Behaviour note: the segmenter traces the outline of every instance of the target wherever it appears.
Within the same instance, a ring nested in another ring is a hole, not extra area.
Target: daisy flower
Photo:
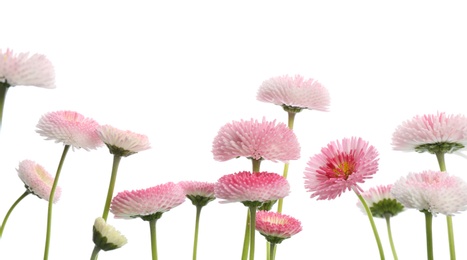
[[[249,121],[234,121],[223,126],[219,131],[213,142],[212,152],[216,161],[225,161],[239,157],[246,157],[255,160],[269,160],[275,162],[279,161],[286,162],[290,160],[295,160],[300,158],[300,147],[297,139],[293,131],[288,128],[285,124],[281,123],[276,124],[276,120],[269,122],[265,118],[260,122],[252,119]]]
[[[392,184],[387,185],[380,185],[376,187],[373,187],[366,191],[361,194],[365,200],[372,213],[373,217],[386,218],[386,216],[392,217],[398,214],[403,211],[404,207],[400,202],[398,202],[391,192]],[[366,212],[361,202],[358,200],[357,205],[361,211],[366,214]]]
[[[463,115],[448,115],[443,112],[439,112],[436,114],[429,114],[421,116],[417,115],[410,120],[405,121],[397,127],[392,137],[392,141],[393,149],[403,151],[407,151],[428,152],[433,154],[442,153],[451,153],[457,150],[464,148],[467,143],[467,118]]]
[[[217,198],[222,199],[221,203],[242,202],[266,202],[286,197],[290,192],[290,186],[287,180],[279,174],[267,172],[257,172],[253,173],[246,171],[235,173],[222,176],[218,181],[215,187],[214,191]]]
[[[394,183],[391,193],[395,198],[407,208],[412,208],[421,211],[427,211],[434,215],[440,214],[449,215],[453,215],[461,212],[467,210],[467,183],[457,176],[452,176],[445,172],[427,170],[420,173],[409,173],[406,177],[402,177]]]
[[[55,88],[55,72],[52,63],[43,55],[39,54],[19,53],[15,54],[10,48],[5,51],[0,50],[0,84],[6,84],[9,86],[16,86],[20,85],[41,87],[46,88]]]
[[[327,111],[330,103],[329,91],[316,80],[312,79],[306,79],[300,75],[296,75],[292,77],[288,75],[273,77],[263,82],[260,87],[257,93],[257,100],[282,106],[287,111],[299,112],[303,109],[311,109],[321,111]]]
[[[19,163],[19,166],[17,170],[19,178],[22,180],[26,187],[30,192],[47,201],[49,200],[52,184],[53,186],[54,179],[44,168],[44,167],[31,160],[24,160]],[[55,191],[54,202],[55,203],[59,200],[61,193],[61,188],[57,187]]]
[[[42,116],[36,126],[37,128],[36,132],[48,140],[53,140],[57,143],[62,143],[73,147],[74,148],[82,148],[86,150],[95,149],[103,144],[96,132],[97,128],[99,125],[95,120],[85,117],[79,113],[72,111],[57,111],[55,112],[50,112]]]
[[[108,147],[111,154],[117,154],[125,157],[139,152],[150,148],[150,144],[147,136],[129,131],[121,130],[109,125],[104,125],[99,127],[97,133],[99,137],[106,145]]]
[[[108,251],[116,249],[121,247],[127,243],[127,239],[117,230],[111,225],[107,224],[103,218],[99,217],[95,220],[93,227],[93,241],[96,247],[100,250]]]
[[[256,217],[256,230],[266,238],[268,242],[272,243],[277,244],[281,243],[284,239],[287,239],[298,233],[302,230],[301,222],[298,220],[290,216],[281,213],[268,211],[258,211]]]
[[[360,138],[353,137],[351,138],[344,138],[341,142],[337,141],[329,143],[327,146],[321,149],[321,153],[311,157],[307,164],[304,174],[306,190],[312,193],[311,197],[318,197],[317,200],[334,199],[347,190],[353,190],[360,193],[363,190],[358,185],[371,177],[378,169],[378,153],[376,149],[367,142]]]

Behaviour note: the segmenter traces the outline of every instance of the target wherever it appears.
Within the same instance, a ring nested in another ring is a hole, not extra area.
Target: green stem
[[[102,217],[106,222],[107,220],[110,208],[111,201],[113,196],[113,193],[117,176],[118,168],[119,164],[121,160],[121,156],[116,154],[115,153],[113,160],[112,170],[111,177],[109,184],[107,196]]]
[[[149,221],[150,227],[151,245],[152,256],[152,260],[157,260],[157,248],[156,231],[156,223],[157,219],[152,219],[150,220]]]
[[[196,260],[197,258],[197,252],[198,238],[199,226],[199,222],[201,210],[203,206],[197,205],[196,208],[196,213],[195,230],[194,240],[193,253],[193,260]]]
[[[296,113],[297,112],[288,112],[288,127],[289,129],[293,129],[294,125],[294,121]]]
[[[243,247],[242,254],[242,260],[247,260],[249,248],[250,240],[249,242],[250,236],[250,212],[248,208],[247,214],[247,218],[245,230]]]
[[[97,260],[98,258],[98,254],[100,250],[100,248],[96,246],[95,246],[92,253],[90,260]]]
[[[369,220],[377,243],[380,256],[381,260],[384,260],[385,258],[382,245],[380,240],[374,220],[371,212],[366,202],[362,196],[363,195],[361,195],[355,191],[356,194],[364,207]]]
[[[270,260],[275,260],[275,252],[276,244],[274,243],[270,243],[270,250],[269,255],[271,256]]]
[[[455,260],[456,258],[455,249],[454,236],[453,229],[452,216],[446,216],[448,231],[449,246],[450,252],[450,258],[451,260]]]
[[[46,238],[44,254],[44,260],[47,260],[48,258],[49,249],[50,245],[51,227],[52,221],[52,206],[53,204],[55,191],[57,187],[61,170],[66,157],[68,151],[70,147],[70,145],[65,145],[64,148],[54,180],[51,190],[48,203],[48,208],[47,227]]]
[[[270,242],[266,240],[266,258],[267,260],[271,260],[271,244]]]
[[[0,82],[0,130],[1,130],[3,114],[4,106],[5,101],[8,90],[10,85],[9,84],[4,82]]]
[[[455,260],[456,259],[455,246],[454,236],[453,229],[452,216],[446,216],[448,233],[449,246],[450,254],[450,258],[451,260]],[[440,171],[445,172],[446,170],[445,157],[445,153],[441,152],[440,153],[436,153],[436,155],[440,169]]]
[[[260,169],[261,159],[259,160],[251,159],[252,161],[252,170],[253,174],[255,172],[260,172]]]
[[[256,213],[257,207],[256,205],[252,206],[249,206],[250,218],[250,255],[249,260],[254,260],[255,246],[255,237]]]
[[[282,213],[283,203],[283,198],[280,198],[278,201],[278,205],[277,212]],[[287,178],[289,166],[289,163],[285,163],[284,165],[283,176],[285,178]]]
[[[390,214],[385,214],[385,218],[387,227],[388,236],[392,252],[394,259],[394,260],[398,260],[398,257],[396,252],[395,247],[393,240],[391,228],[390,222],[390,218],[391,218]]]
[[[426,211],[424,211],[425,216],[426,232],[427,253],[427,259],[429,260],[433,260],[433,245],[432,226],[432,215],[430,212]]]
[[[5,227],[8,219],[10,215],[18,203],[29,194],[31,193],[27,188],[26,191],[15,201],[6,214],[1,227],[0,228],[0,238],[1,238]]]

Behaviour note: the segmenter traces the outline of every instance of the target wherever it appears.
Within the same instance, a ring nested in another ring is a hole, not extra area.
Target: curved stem
[[[250,218],[250,255],[249,260],[254,260],[255,246],[255,234],[256,214],[257,206],[249,206]]]
[[[113,193],[115,185],[118,169],[119,164],[121,160],[121,156],[119,155],[114,155],[112,169],[111,178],[109,184],[107,196],[102,217],[106,222],[107,220],[110,208],[111,201],[113,196]]]
[[[92,253],[90,260],[97,260],[98,258],[98,254],[100,250],[100,248],[96,246],[95,246]]]
[[[430,212],[426,211],[424,212],[425,216],[426,232],[427,254],[427,259],[429,260],[433,260],[433,246],[432,227],[432,215]]]
[[[391,218],[390,214],[385,214],[385,218],[387,227],[388,236],[392,252],[394,259],[394,260],[398,260],[398,257],[395,248],[392,235],[391,227],[390,222],[390,218]]]
[[[0,130],[1,130],[3,114],[4,105],[7,93],[9,88],[9,84],[8,83],[0,82]]]
[[[50,241],[51,228],[52,220],[52,206],[53,204],[55,191],[57,187],[61,170],[66,157],[66,155],[70,147],[70,145],[65,145],[62,154],[56,174],[54,180],[51,190],[48,203],[48,208],[47,227],[46,240],[45,245],[44,256],[44,260],[47,260],[49,251]]]
[[[250,213],[249,208],[247,212],[247,217],[245,230],[243,247],[242,254],[242,260],[247,260],[247,259],[249,248],[250,240],[249,242],[250,236]]]
[[[0,228],[0,238],[1,238],[5,227],[8,219],[10,215],[18,203],[24,198],[31,193],[27,188],[26,190],[12,205],[5,216],[1,227]]]
[[[362,196],[358,193],[355,191],[356,194],[364,207],[369,220],[375,237],[376,243],[377,241],[378,248],[380,255],[381,260],[384,260],[385,258],[382,245],[380,240],[378,232],[371,212],[366,202]]]
[[[152,260],[157,260],[157,248],[156,231],[156,223],[157,219],[151,219],[153,220],[149,220],[150,228],[151,244]]]
[[[196,208],[196,213],[195,230],[194,240],[193,253],[193,260],[196,260],[197,258],[197,252],[198,238],[199,226],[199,222],[201,210],[203,206],[197,205]]]

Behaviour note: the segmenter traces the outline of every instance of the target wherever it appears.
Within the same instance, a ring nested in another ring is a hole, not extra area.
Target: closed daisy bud
[[[93,228],[93,241],[96,246],[101,250],[107,251],[116,249],[121,247],[127,243],[126,237],[124,236],[112,226],[106,223],[105,219],[98,217],[95,221]]]

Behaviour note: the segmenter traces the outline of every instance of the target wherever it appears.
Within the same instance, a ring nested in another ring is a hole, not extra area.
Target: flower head
[[[460,149],[464,148],[467,143],[467,118],[463,115],[448,115],[438,112],[437,114],[433,114],[413,117],[411,120],[407,120],[397,127],[392,137],[392,145],[395,150],[406,151],[411,151],[435,153],[450,153]]]
[[[392,184],[388,185],[380,185],[376,187],[370,189],[366,191],[361,194],[365,200],[373,216],[376,217],[384,218],[387,216],[392,217],[403,211],[404,207],[401,203],[397,201],[391,193]],[[366,212],[360,200],[359,202],[358,200],[357,205],[361,210],[362,212],[366,214]]]
[[[283,123],[276,124],[275,120],[270,123],[264,119],[260,122],[252,119],[249,121],[234,121],[225,125],[219,130],[218,135],[214,138],[212,151],[215,160],[224,161],[239,157],[245,157],[257,160],[266,160],[286,162],[290,160],[295,160],[300,158],[300,147],[298,141],[294,132]]]
[[[57,143],[61,142],[66,145],[70,145],[74,148],[82,148],[86,150],[95,149],[103,144],[96,132],[96,130],[99,124],[94,120],[86,117],[74,111],[57,111],[55,112],[50,112],[42,116],[36,126],[38,129],[35,131],[48,140],[53,140]]]
[[[150,144],[147,136],[140,134],[135,133],[127,130],[125,131],[118,129],[109,125],[105,125],[98,128],[98,134],[100,138],[106,145],[108,147],[111,154],[117,154],[125,157],[150,148]]]
[[[14,54],[12,50],[8,49],[4,52],[0,49],[0,83],[5,83],[9,86],[15,86],[19,85],[34,86],[46,88],[55,88],[55,72],[52,63],[43,55],[39,54],[35,54],[31,56],[27,53]]]
[[[183,181],[178,183],[182,188],[186,195],[186,197],[190,199],[194,205],[199,206],[204,206],[208,203],[216,198],[214,192],[215,183],[206,182],[192,181]]]
[[[344,191],[354,189],[357,193],[363,190],[357,185],[364,182],[367,179],[371,178],[374,173],[378,170],[378,153],[376,149],[367,142],[359,138],[353,137],[343,139],[342,142],[337,141],[329,143],[327,146],[321,149],[321,153],[311,157],[307,164],[304,174],[305,182],[305,188],[312,193],[311,198],[318,196],[317,200],[329,199],[333,199],[341,195]]]
[[[127,243],[127,239],[117,230],[112,226],[106,223],[105,219],[98,217],[95,221],[93,228],[93,241],[98,248],[105,251],[113,250],[121,247]]]
[[[302,230],[302,227],[300,221],[290,216],[276,212],[266,211],[259,210],[256,214],[256,228],[270,243],[279,244],[285,239],[289,238],[298,233]]]
[[[446,215],[453,215],[458,213],[467,209],[467,183],[457,176],[451,176],[446,172],[434,171],[429,170],[419,173],[409,173],[407,177],[402,177],[394,183],[391,191],[392,195],[406,207],[417,209],[421,211],[427,211],[435,215],[439,213]]]
[[[185,201],[185,193],[180,186],[169,181],[168,183],[159,185],[145,189],[129,191],[124,191],[119,193],[112,199],[110,211],[114,214],[115,218],[121,218],[126,219],[139,217],[143,219],[158,215],[159,218],[161,214],[181,204]]]
[[[54,178],[40,165],[30,160],[24,160],[19,163],[19,166],[17,170],[19,178],[23,181],[29,191],[41,198],[48,201],[50,196],[51,190],[54,180]],[[55,203],[59,200],[61,193],[61,188],[57,186],[55,192],[53,202]]]
[[[225,175],[220,178],[216,184],[214,192],[217,198],[222,199],[221,203],[238,202],[268,202],[286,197],[290,192],[290,186],[287,180],[279,174],[267,172],[257,172],[253,173],[246,171]]]
[[[282,106],[287,112],[289,110],[298,112],[304,109],[311,109],[321,111],[328,111],[328,107],[330,103],[329,91],[317,81],[313,79],[309,79],[305,80],[303,76],[299,75],[293,77],[286,75],[285,76],[273,77],[263,82],[260,87],[257,93],[257,100],[264,102],[267,102]]]

